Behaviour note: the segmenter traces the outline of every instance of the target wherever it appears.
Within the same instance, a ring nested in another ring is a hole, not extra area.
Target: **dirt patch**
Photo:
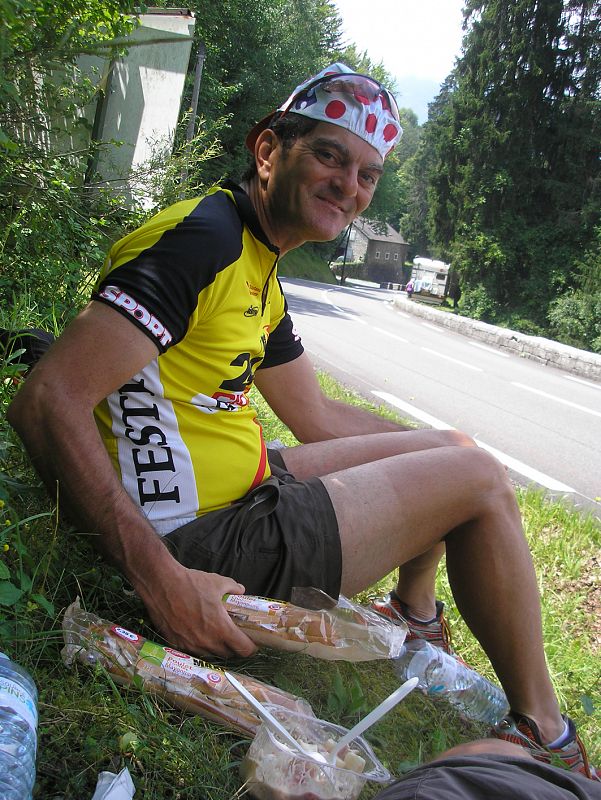
[[[588,628],[593,649],[601,654],[601,556],[592,556],[583,567],[581,578],[573,584],[574,590],[583,592],[583,606],[588,616]]]

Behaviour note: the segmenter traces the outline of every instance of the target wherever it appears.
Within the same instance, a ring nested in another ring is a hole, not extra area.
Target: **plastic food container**
[[[241,765],[241,775],[250,794],[258,800],[356,800],[367,780],[384,783],[391,780],[391,775],[380,762],[367,742],[361,736],[354,740],[338,754],[336,765],[320,761],[318,757],[304,756],[279,740],[277,736],[266,725],[262,723]],[[329,760],[329,753],[337,741],[348,731],[344,727],[316,718],[309,717],[289,711],[278,706],[270,705],[269,710],[304,748],[312,750]]]

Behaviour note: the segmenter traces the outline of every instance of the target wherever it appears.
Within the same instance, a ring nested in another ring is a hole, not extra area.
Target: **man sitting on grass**
[[[307,241],[331,241],[369,206],[388,154],[402,135],[394,96],[374,80],[335,63],[298,86],[278,111],[256,125],[246,140],[254,161],[241,184],[227,182],[198,199],[183,201],[163,211],[112,247],[90,303],[37,365],[10,407],[9,416],[47,485],[82,528],[95,534],[98,547],[130,580],[165,639],[186,652],[248,657],[255,647],[224,611],[222,595],[245,592],[286,599],[294,586],[316,586],[333,596],[354,596],[399,566],[399,583],[393,596],[375,607],[396,618],[406,618],[411,631],[449,649],[442,610],[434,595],[435,570],[445,549],[449,578],[458,608],[489,657],[511,703],[512,715],[495,734],[560,758],[572,769],[592,775],[571,721],[561,715],[545,663],[537,585],[512,486],[502,465],[460,431],[405,430],[381,417],[325,398],[291,322],[277,274],[278,257]],[[303,444],[277,452],[268,450],[248,395],[253,381],[275,413]],[[420,491],[428,497],[427,505],[413,502]]]

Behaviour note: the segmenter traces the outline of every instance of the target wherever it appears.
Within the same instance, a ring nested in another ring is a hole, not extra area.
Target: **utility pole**
[[[204,62],[206,55],[206,50],[204,42],[200,41],[198,50],[193,90],[190,113],[190,117],[188,123],[186,138],[187,142],[191,141],[194,136],[200,87]]]
[[[204,62],[206,55],[206,50],[204,42],[200,41],[198,49],[192,97],[190,109],[190,113],[186,133],[186,142],[188,143],[194,138],[200,87]],[[183,188],[188,176],[188,168],[183,167],[181,177],[182,190],[180,193],[180,199],[184,199],[184,193]]]
[[[340,285],[344,285],[345,279],[345,268],[347,256],[348,246],[350,239],[350,234],[352,229],[353,223],[351,222],[345,234],[344,243],[343,261],[342,265]]]

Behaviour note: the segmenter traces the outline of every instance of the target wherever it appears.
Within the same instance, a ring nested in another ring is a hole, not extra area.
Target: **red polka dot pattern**
[[[395,125],[391,124],[387,124],[384,129],[383,133],[383,137],[386,142],[392,141],[397,135],[398,129]]]
[[[327,104],[325,109],[325,113],[328,118],[334,119],[338,119],[342,117],[346,112],[346,105],[341,101],[337,100],[333,100]]]
[[[402,131],[393,99],[377,82],[365,76],[352,77],[357,74],[345,64],[336,62],[327,67],[298,86],[277,111],[284,113],[296,113],[313,119],[342,127],[370,144],[384,159],[400,138]],[[259,132],[268,124],[266,119],[253,139],[247,138],[247,146],[252,150]]]
[[[365,124],[365,129],[368,133],[372,133],[376,130],[377,122],[377,118],[375,114],[370,113],[367,117]]]

